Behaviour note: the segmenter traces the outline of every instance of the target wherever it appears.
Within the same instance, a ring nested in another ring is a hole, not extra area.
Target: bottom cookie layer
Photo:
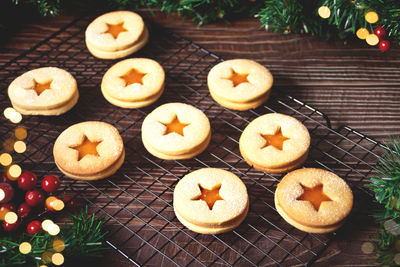
[[[277,195],[275,193],[274,201],[275,199],[275,207],[278,212],[283,219],[288,223],[298,229],[305,232],[312,233],[322,234],[332,232],[336,230],[341,227],[344,223],[344,221],[341,221],[333,225],[329,225],[322,227],[312,227],[300,224],[294,220],[280,207],[279,202],[277,199]]]
[[[201,144],[195,148],[191,151],[183,154],[177,155],[170,155],[162,153],[155,149],[147,142],[142,138],[143,143],[147,151],[156,157],[167,160],[172,160],[189,159],[194,157],[203,152],[208,146],[210,142],[211,138],[211,134],[209,134],[206,140]]]
[[[64,170],[55,162],[57,166],[60,170],[62,172],[67,176],[73,179],[80,180],[87,180],[85,181],[97,180],[101,179],[106,178],[112,175],[121,167],[124,162],[125,158],[125,151],[124,149],[120,157],[115,163],[105,170],[99,173],[93,174],[94,175],[89,175],[81,176],[77,174],[73,174]]]
[[[184,226],[193,231],[198,233],[205,234],[218,234],[227,232],[231,231],[236,228],[241,224],[248,214],[249,204],[248,204],[246,208],[242,214],[229,225],[226,225],[222,227],[217,226],[211,227],[209,227],[199,226],[189,222],[183,218],[175,208],[174,206],[174,210],[175,214],[178,219]]]
[[[55,116],[60,115],[67,112],[68,111],[73,108],[78,101],[79,97],[79,95],[78,90],[73,96],[71,100],[67,102],[62,106],[57,107],[52,109],[27,109],[23,107],[21,107],[12,102],[12,105],[15,110],[24,115],[36,115],[51,116]]]
[[[138,101],[122,101],[113,97],[109,95],[107,91],[103,89],[103,87],[102,86],[101,90],[104,97],[107,101],[114,105],[125,108],[139,108],[151,105],[159,99],[163,93],[164,89],[164,87],[155,95],[151,96],[151,97],[144,100]]]
[[[292,170],[295,169],[303,164],[306,160],[308,156],[308,152],[302,156],[297,160],[290,164],[275,168],[268,167],[260,165],[255,164],[247,158],[245,154],[241,152],[241,154],[242,156],[248,164],[256,169],[269,173],[277,174],[287,172]]]
[[[215,95],[215,94],[210,91],[210,94],[215,101],[222,106],[223,106],[230,109],[242,111],[253,109],[258,107],[268,100],[270,95],[270,91],[269,91],[264,95],[252,101],[243,103],[233,102],[227,101],[227,100]]]
[[[149,37],[149,33],[147,28],[145,28],[143,34],[143,36],[132,46],[126,49],[121,50],[112,52],[108,51],[104,51],[94,48],[91,44],[86,41],[86,45],[90,53],[94,56],[101,59],[116,59],[125,57],[141,49],[147,42]]]

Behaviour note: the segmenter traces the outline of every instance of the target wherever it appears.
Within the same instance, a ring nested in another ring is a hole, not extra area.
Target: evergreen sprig
[[[62,228],[57,238],[61,238],[66,246],[62,253],[67,260],[72,259],[86,257],[84,258],[103,257],[102,252],[109,249],[104,245],[104,238],[107,233],[103,228],[104,223],[104,219],[95,217],[94,214],[89,217],[87,207],[82,209],[78,215],[71,215],[72,224],[69,224]],[[41,259],[42,254],[46,251],[52,251],[52,242],[55,237],[47,233],[31,235],[22,232],[22,234],[9,236],[0,238],[0,267],[24,265],[22,266],[38,266],[43,263]],[[19,245],[25,241],[31,243],[32,249],[29,254],[22,254],[19,250]]]
[[[383,155],[379,159],[375,169],[377,176],[370,179],[371,183],[366,186],[371,188],[375,195],[376,199],[379,203],[384,205],[385,211],[380,215],[380,219],[395,219],[400,218],[400,137],[390,137],[387,145],[387,149],[383,149]]]
[[[18,6],[27,6],[37,9],[39,13],[45,16],[59,14],[60,10],[69,9],[75,12],[83,11],[103,11],[114,10],[119,8],[128,9],[143,7],[158,8],[162,11],[169,13],[174,12],[185,16],[189,16],[200,25],[222,19],[228,22],[238,17],[251,16],[257,16],[263,27],[285,33],[307,33],[328,38],[339,38],[344,40],[353,39],[356,31],[361,27],[367,27],[371,33],[376,26],[383,26],[392,40],[400,40],[400,0],[394,0],[304,0],[179,0],[57,0],[3,0],[2,3],[12,3]],[[380,17],[379,21],[373,25],[366,22],[363,15],[370,10],[376,11]],[[318,10],[319,6],[328,6],[332,12],[329,19],[325,20],[318,16]]]
[[[400,232],[400,137],[390,137],[375,167],[376,175],[370,179],[371,183],[366,185],[368,187],[372,190],[378,203],[383,204],[383,209],[377,212],[373,215],[382,228],[377,234],[377,240],[372,242],[375,246],[376,258],[373,260],[381,265],[398,266],[394,260],[396,255],[399,254],[400,245],[400,241],[398,233]]]

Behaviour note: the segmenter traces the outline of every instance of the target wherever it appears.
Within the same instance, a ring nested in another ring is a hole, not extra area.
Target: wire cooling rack
[[[106,216],[108,233],[107,243],[135,265],[159,266],[252,265],[310,265],[318,258],[334,237],[336,233],[325,235],[308,234],[291,227],[276,212],[273,199],[275,188],[282,176],[268,174],[249,167],[241,157],[238,148],[238,140],[242,131],[249,122],[260,115],[271,112],[278,112],[294,116],[306,125],[312,137],[310,153],[305,166],[329,169],[350,182],[357,195],[359,186],[370,175],[378,153],[380,144],[349,128],[343,127],[336,131],[332,130],[328,119],[323,113],[292,97],[273,93],[271,99],[258,109],[244,112],[237,112],[221,107],[210,98],[206,84],[206,76],[211,67],[223,60],[217,56],[189,41],[154,25],[150,27],[151,39],[148,45],[134,56],[154,58],[163,66],[166,72],[166,89],[159,101],[149,107],[138,109],[124,109],[113,106],[105,101],[100,91],[100,85],[103,74],[115,61],[99,60],[90,55],[85,46],[84,33],[86,27],[92,18],[81,18],[72,22],[25,53],[12,60],[0,69],[0,100],[1,110],[10,105],[5,89],[11,81],[28,70],[45,66],[56,66],[67,70],[73,74],[78,82],[80,97],[78,104],[68,113],[57,117],[24,116],[22,125],[28,129],[27,152],[12,156],[24,169],[33,171],[40,175],[57,172],[63,179],[63,193],[76,195],[89,203],[93,212]],[[203,167],[217,167],[232,171],[243,179],[247,187],[250,199],[250,211],[244,222],[234,231],[218,235],[203,235],[188,231],[175,217],[172,206],[173,187],[186,173]],[[88,120],[96,120],[112,123],[122,135],[126,150],[126,160],[119,172],[108,179],[93,182],[75,181],[64,177],[55,166],[52,155],[53,142],[65,128],[75,123]],[[212,127],[212,140],[207,150],[194,159],[178,161],[166,161],[155,158],[144,149],[140,136],[141,123],[147,114],[160,104],[175,101],[189,103],[201,109],[210,119]],[[15,126],[2,117],[0,126],[2,142],[11,136]]]

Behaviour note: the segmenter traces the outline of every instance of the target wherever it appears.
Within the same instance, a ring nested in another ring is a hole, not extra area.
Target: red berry
[[[22,173],[18,179],[18,187],[26,191],[30,190],[34,188],[37,182],[37,178],[35,174],[31,172],[27,171],[26,171]]]
[[[23,202],[23,204],[22,202],[18,208],[17,212],[18,216],[22,219],[27,217],[30,213],[31,212],[31,208],[27,203]]]
[[[14,211],[16,210],[16,206],[12,203],[4,203],[6,204],[2,204],[0,208],[0,210],[7,209],[9,211]]]
[[[380,40],[384,39],[386,36],[386,30],[381,26],[377,26],[379,27],[376,27],[374,31],[375,35],[377,35]]]
[[[11,184],[7,183],[0,183],[0,190],[2,190],[2,192],[0,192],[0,203],[6,203],[10,201],[13,198],[14,194],[14,189]]]
[[[382,40],[381,42],[380,40],[379,47],[382,52],[385,52],[389,50],[390,48],[390,42],[385,40]]]
[[[31,222],[27,225],[27,229],[26,229],[28,234],[32,235],[38,232],[41,228],[41,222],[37,220],[35,220]]]
[[[2,225],[4,230],[8,232],[14,231],[15,230],[19,227],[20,223],[19,219],[18,221],[13,224],[8,223],[5,221],[4,220]]]
[[[58,189],[60,185],[60,181],[58,177],[54,175],[48,175],[44,177],[42,181],[42,189],[47,192],[49,193],[53,193]]]
[[[76,201],[69,196],[67,196],[62,199],[62,200],[68,208],[75,208],[77,206]]]
[[[25,200],[28,205],[32,207],[37,206],[43,203],[44,199],[44,195],[42,191],[38,190],[31,190],[33,191],[28,191],[25,196]]]

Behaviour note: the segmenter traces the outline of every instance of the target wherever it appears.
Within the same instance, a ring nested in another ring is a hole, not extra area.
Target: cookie
[[[144,120],[142,126],[142,140],[145,147],[151,154],[159,158],[168,160],[177,159],[185,159],[192,158],[204,151],[210,142],[211,136],[210,122],[204,113],[198,109],[190,105],[181,103],[168,103],[158,107],[149,114]]]
[[[269,113],[261,116],[253,120],[244,130],[239,140],[239,148],[241,154],[248,164],[257,169],[270,173],[282,173],[296,168],[303,164],[307,158],[310,144],[310,136],[306,127],[295,118],[283,114],[275,113]]]
[[[94,56],[101,59],[116,59],[125,57],[132,54],[140,49],[147,44],[149,37],[149,33],[147,28],[146,27],[143,34],[140,38],[137,43],[130,47],[129,48],[117,51],[112,51],[114,52],[100,50],[92,47],[91,44],[86,42],[87,47],[90,53]]]
[[[211,95],[214,100],[221,105],[230,109],[239,110],[247,110],[255,108],[261,105],[268,100],[273,82],[273,76],[265,67],[254,61],[245,59],[234,59],[222,62],[214,66],[210,71],[207,78],[208,87]]]
[[[128,11],[114,11],[102,15],[90,23],[87,28],[85,34],[85,41],[89,51],[96,57],[104,59],[114,59],[124,57],[135,52],[141,48],[147,43],[149,34],[147,28],[140,15],[134,12]]]
[[[344,180],[333,173],[325,170],[312,168],[306,168],[293,171],[287,174],[278,185],[275,194],[275,206],[279,214],[290,224],[303,231],[313,233],[326,233],[334,231],[343,225],[345,219],[349,214],[352,208],[353,202],[353,195],[351,190]]]
[[[152,59],[142,58],[131,58],[119,62],[112,66],[104,75],[101,85],[101,90],[106,100],[115,105],[126,108],[137,108],[149,105],[155,102],[162,95],[164,88],[165,73],[161,65]]]
[[[79,93],[77,87],[77,83],[74,77],[68,72],[62,69],[54,67],[43,67],[26,72],[12,81],[8,88],[8,94],[14,109],[20,113],[26,115],[44,115],[48,116],[55,115],[59,115],[64,113],[71,109],[77,102],[79,97]]]
[[[192,172],[183,177],[175,187],[173,197],[173,205],[175,214],[181,223],[194,232],[205,234],[217,234],[230,231],[240,225],[247,215],[249,207],[249,201],[246,187],[240,178],[228,171],[214,168],[204,168]]]
[[[64,174],[71,178],[79,180],[95,180],[105,178],[110,176],[116,172],[124,162],[125,152],[122,139],[115,127],[107,123],[95,121],[86,121],[71,126],[62,132],[58,137],[55,142],[53,150],[54,159],[57,166]]]

